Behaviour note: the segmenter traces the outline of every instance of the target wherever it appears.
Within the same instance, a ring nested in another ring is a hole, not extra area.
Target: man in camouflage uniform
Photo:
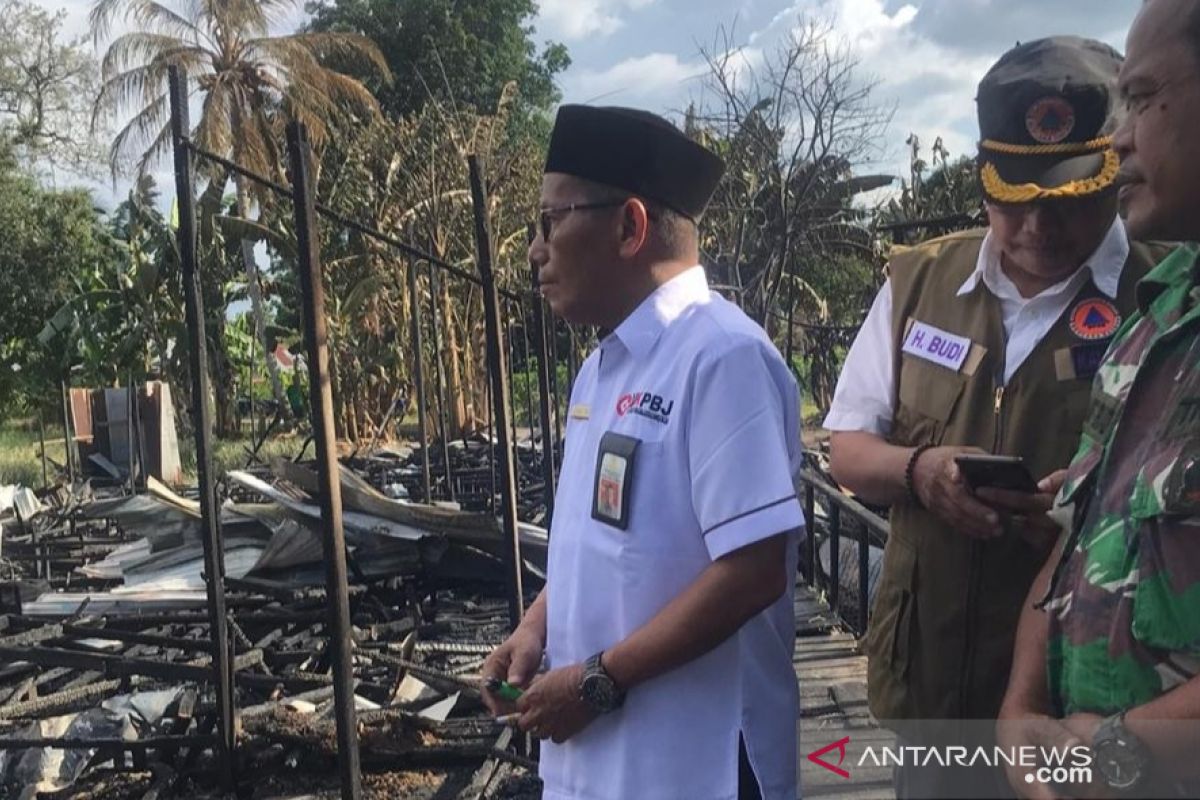
[[[1138,291],[1139,311],[1121,329],[1098,372],[1079,450],[1067,471],[1057,504],[1070,525],[1069,535],[1039,575],[1019,624],[1013,670],[997,735],[1006,746],[1088,744],[1094,753],[1092,786],[1071,788],[1089,795],[1200,797],[1200,735],[1200,423],[1200,250],[1193,244],[1179,248],[1143,280]],[[1192,0],[1148,0],[1131,29],[1120,85],[1129,113],[1114,142],[1122,158],[1121,200],[1131,235],[1200,241],[1200,142],[1194,132],[1200,124],[1200,4]],[[1024,797],[1051,797],[1057,794],[1023,768],[1011,767],[1009,781]]]

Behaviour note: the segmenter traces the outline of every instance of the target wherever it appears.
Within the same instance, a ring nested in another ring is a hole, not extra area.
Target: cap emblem
[[[1039,100],[1030,107],[1026,115],[1026,127],[1033,139],[1042,144],[1057,144],[1064,141],[1075,129],[1076,119],[1074,108],[1063,97],[1049,96]]]

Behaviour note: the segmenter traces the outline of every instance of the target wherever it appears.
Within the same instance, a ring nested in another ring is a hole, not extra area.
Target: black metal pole
[[[251,322],[250,345],[248,368],[250,415],[251,441],[256,442],[258,438],[258,430],[256,404],[254,393],[256,373],[256,348],[258,335],[256,326]],[[239,429],[239,438],[242,433]]]
[[[789,304],[786,324],[787,326],[785,350],[786,359],[789,370],[794,372],[795,368],[793,362],[793,341],[795,301],[793,293],[789,290]]]
[[[62,411],[62,418],[64,434],[64,446],[67,484],[69,491],[73,493],[74,481],[74,474],[72,466],[72,441],[69,406],[70,402],[69,389],[69,366],[65,373],[66,378],[62,381],[60,396]],[[68,522],[71,536],[75,537],[77,530],[77,514],[68,514]]]
[[[420,436],[423,498],[426,503],[431,502],[431,483],[426,391],[423,363],[424,358],[423,337],[420,314],[420,299],[417,277],[417,262],[409,260],[407,274],[410,303],[410,325],[412,345],[414,382],[417,399],[418,421]]]
[[[297,265],[302,291],[303,316],[310,364],[310,399],[320,487],[320,500],[324,533],[323,539],[332,644],[339,771],[343,800],[358,800],[362,795],[351,650],[353,646],[347,580],[347,561],[342,518],[339,467],[337,459],[322,276],[317,247],[315,202],[310,183],[309,167],[311,154],[306,127],[293,121],[287,129],[297,240]]]
[[[140,385],[134,395],[134,408],[135,430],[137,435],[138,479],[134,489],[144,489],[147,483],[148,458],[147,458],[145,429],[142,424],[142,410],[140,402]]]
[[[561,393],[558,378],[559,350],[559,324],[556,318],[550,317],[548,330],[550,361],[549,366],[550,382],[553,400],[554,417],[553,417],[555,440],[560,442],[564,432],[563,427],[564,423],[562,411]],[[557,452],[555,452],[556,464],[557,469]]]
[[[127,402],[126,406],[127,416],[127,462],[130,494],[136,494],[135,442],[134,419],[134,407],[135,403],[133,371],[130,371],[127,389]]]
[[[190,128],[186,76],[178,67],[171,66],[169,72],[172,136],[179,222],[177,236],[182,272],[186,321],[189,334],[189,355],[192,389],[192,409],[203,538],[205,576],[212,639],[214,679],[217,691],[218,753],[222,780],[228,791],[235,785],[234,758],[235,739],[233,687],[233,672],[224,589],[224,557],[212,462],[209,374],[201,283],[197,255],[193,160],[189,145]]]
[[[525,389],[526,409],[526,426],[530,429],[531,443],[532,448],[532,432],[534,421],[532,380],[529,373],[530,361],[529,316],[528,309],[520,301],[517,306],[520,310],[523,353],[522,366],[522,376]]]
[[[439,433],[443,450],[445,475],[449,500],[452,502],[456,500],[456,496],[450,459],[447,419],[450,413],[449,405],[445,396],[446,388],[439,324],[438,306],[440,299],[440,277],[437,269],[431,262],[429,272],[432,301],[431,306],[431,320],[434,349],[433,353],[438,397]]]
[[[732,267],[731,283],[736,287],[738,296],[737,301],[738,306],[741,307],[742,303],[744,287],[742,281],[740,265],[744,242],[744,238],[746,223],[746,213],[744,210],[739,218],[737,237]]]
[[[43,489],[48,488],[48,468],[46,451],[45,430],[44,413],[40,404],[38,408],[39,438],[41,457],[41,461],[43,480]]]
[[[510,411],[511,434],[513,446],[514,470],[518,475],[516,485],[518,501],[520,497],[520,484],[519,475],[521,462],[520,458],[518,420],[517,421],[518,407],[515,396],[516,383],[514,372],[516,360],[514,324],[510,321],[506,323],[507,361],[506,366],[508,370],[507,382],[508,382],[509,395],[507,400]],[[511,306],[507,306],[508,313],[503,317],[510,320],[513,318]],[[502,301],[501,308],[506,308]]]
[[[494,412],[495,406],[493,399],[493,391],[490,379],[485,388],[485,401],[487,409],[487,461],[489,477],[488,485],[489,491],[487,506],[491,514],[496,515],[496,504],[497,484],[495,451],[497,438],[495,434],[496,416]]]
[[[804,509],[806,525],[806,537],[805,544],[808,566],[808,574],[805,576],[810,586],[817,589],[817,561],[819,554],[816,541],[815,496],[815,490],[812,484],[806,481],[804,489]]]
[[[870,563],[869,554],[870,540],[868,527],[863,526],[860,532],[858,552],[858,565],[859,573],[858,594],[859,616],[859,633],[865,635],[867,630],[869,609],[869,580]]]
[[[509,546],[504,552],[508,579],[510,623],[514,631],[523,616],[523,569],[519,535],[513,441],[509,440],[511,408],[508,403],[508,375],[505,368],[505,353],[500,322],[500,304],[493,270],[491,233],[483,178],[477,156],[471,155],[468,159],[474,214],[478,266],[483,287],[487,357],[496,433],[499,440],[503,527]]]
[[[550,377],[551,355],[547,338],[545,302],[539,295],[535,294],[533,306],[534,342],[538,349],[538,376],[540,421],[543,451],[542,463],[546,502],[546,529],[550,529],[554,510],[556,471],[555,467],[556,437],[551,409],[552,398]],[[539,282],[539,267],[534,263],[532,274],[533,286],[536,294]]]
[[[830,607],[836,616],[839,611],[840,589],[840,516],[841,510],[838,505],[831,503],[829,510],[830,535],[828,540],[830,544],[830,564],[828,594]]]
[[[569,402],[570,393],[577,375],[578,367],[578,344],[576,332],[573,327],[568,327],[568,341],[569,345],[568,358],[568,377],[566,389],[566,398],[568,404]]]

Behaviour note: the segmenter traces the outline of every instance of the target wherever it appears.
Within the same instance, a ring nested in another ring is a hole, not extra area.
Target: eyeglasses
[[[540,209],[540,224],[543,243],[549,241],[553,223],[555,219],[576,211],[585,211],[616,208],[623,206],[627,200],[615,201],[572,204],[558,207],[549,207]]]

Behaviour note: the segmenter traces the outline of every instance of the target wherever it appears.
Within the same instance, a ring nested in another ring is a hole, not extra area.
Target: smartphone
[[[1037,482],[1030,473],[1022,458],[1018,456],[1003,456],[983,454],[962,454],[955,457],[955,461],[971,489],[991,488],[1030,493],[1037,493]]]

